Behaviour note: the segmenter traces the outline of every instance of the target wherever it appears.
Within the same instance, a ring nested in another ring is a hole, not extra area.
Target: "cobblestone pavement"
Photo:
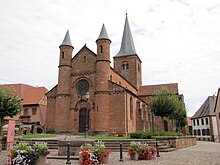
[[[156,158],[155,160],[143,161],[133,161],[129,160],[129,155],[128,157],[127,153],[123,153],[124,162],[119,162],[119,153],[115,152],[111,154],[110,155],[110,165],[140,165],[144,164],[151,165],[220,165],[220,143],[206,142],[197,142],[197,145],[183,149],[171,152],[165,153],[160,153],[160,157]],[[47,159],[47,164],[50,165],[64,165],[66,164],[66,160]],[[6,151],[2,151],[0,154],[0,165],[5,165],[7,160]],[[74,160],[71,161],[72,165],[79,165],[78,161]]]

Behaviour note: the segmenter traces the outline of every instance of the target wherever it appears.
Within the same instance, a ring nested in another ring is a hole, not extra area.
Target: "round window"
[[[83,79],[81,80],[79,80],[76,84],[76,89],[77,93],[81,95],[85,95],[89,90],[89,82],[87,80]]]

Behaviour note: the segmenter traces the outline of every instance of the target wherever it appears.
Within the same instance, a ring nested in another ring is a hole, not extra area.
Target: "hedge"
[[[129,134],[130,136],[130,138],[137,139],[151,139],[152,136],[184,136],[184,135],[183,133],[173,132],[134,132]]]

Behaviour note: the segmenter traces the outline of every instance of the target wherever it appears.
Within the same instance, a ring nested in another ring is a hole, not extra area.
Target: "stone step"
[[[47,158],[48,159],[67,159],[67,156],[52,156],[48,155]],[[70,156],[70,159],[73,160],[79,160],[79,156]]]
[[[159,149],[160,152],[170,152],[178,150],[175,148],[165,148],[163,149]]]

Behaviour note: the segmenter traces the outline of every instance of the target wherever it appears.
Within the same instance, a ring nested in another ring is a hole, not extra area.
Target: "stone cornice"
[[[88,75],[93,74],[97,71],[87,71],[89,72],[77,73],[72,73],[71,76],[74,77]]]

